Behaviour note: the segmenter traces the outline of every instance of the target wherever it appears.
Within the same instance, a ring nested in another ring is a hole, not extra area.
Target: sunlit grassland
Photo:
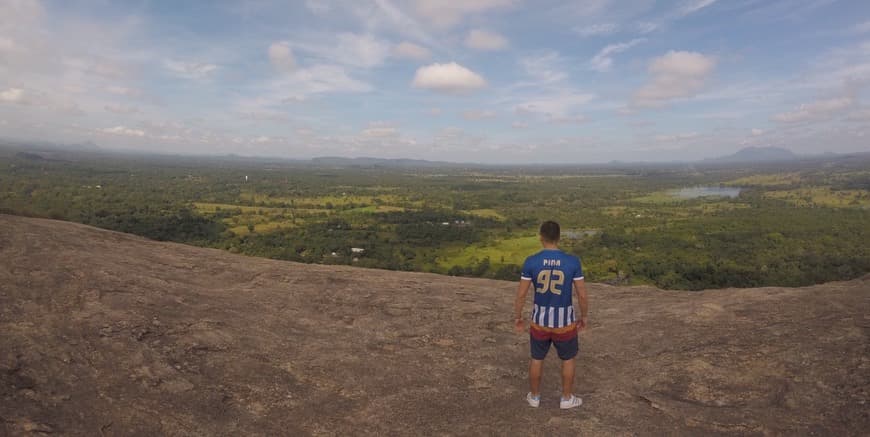
[[[447,269],[456,265],[462,266],[473,265],[488,257],[493,265],[510,264],[521,265],[525,258],[541,249],[539,238],[535,235],[527,235],[518,237],[497,239],[489,242],[462,246],[454,246],[443,249],[439,254],[437,262],[440,267]]]
[[[262,206],[250,206],[230,204],[221,203],[193,202],[194,208],[203,213],[215,213],[219,211],[232,211],[239,210],[244,214],[274,214],[285,213],[300,210],[295,208],[268,207]],[[324,209],[321,210],[306,208],[305,211],[313,212],[328,211]]]
[[[375,214],[393,212],[403,212],[408,209],[404,207],[385,205],[371,205],[363,207],[351,209],[343,212],[346,213],[352,213]]]
[[[505,217],[500,213],[494,209],[475,209],[471,210],[460,211],[471,215],[484,218],[489,218],[494,219],[500,221],[504,221]]]
[[[405,200],[400,196],[393,194],[365,195],[341,194],[342,193],[312,197],[304,197],[306,196],[294,197],[272,196],[256,193],[242,193],[240,201],[253,201],[257,203],[274,204],[290,204],[296,207],[343,207],[351,205],[361,205],[382,204],[395,205],[402,204]]]

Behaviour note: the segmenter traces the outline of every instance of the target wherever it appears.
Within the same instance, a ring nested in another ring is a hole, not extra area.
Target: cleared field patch
[[[722,185],[737,186],[757,186],[761,187],[782,186],[787,186],[799,184],[801,181],[801,177],[799,173],[791,172],[793,173],[787,173],[769,174],[748,176],[726,182]]]
[[[406,203],[403,197],[393,194],[365,195],[350,195],[336,194],[334,195],[328,195],[312,197],[274,197],[255,195],[255,201],[275,204],[277,203],[291,205],[296,208],[344,208],[352,206],[386,205],[401,206]]]
[[[403,212],[407,210],[407,208],[387,205],[372,205],[367,207],[356,208],[345,211],[347,213],[353,213],[374,214],[394,212]]]
[[[644,196],[636,197],[629,200],[633,202],[655,204],[664,204],[677,203],[686,199],[681,199],[675,196],[673,192],[665,191],[659,191]]]
[[[255,224],[252,226],[255,233],[266,233],[281,229],[292,228],[296,226],[292,221],[272,221]],[[246,225],[237,225],[228,229],[237,235],[243,236],[251,233],[250,228]]]
[[[870,192],[863,190],[834,190],[829,187],[809,187],[790,190],[783,190],[769,191],[764,193],[764,197],[769,198],[783,200],[799,207],[808,207],[819,206],[839,208],[866,208],[870,207]]]
[[[200,202],[194,202],[193,205],[200,213],[214,213],[219,211],[230,210],[230,211],[239,210],[245,214],[258,214],[262,211],[272,213],[281,213],[288,210],[287,208],[264,207],[260,206],[247,206],[228,204]]]

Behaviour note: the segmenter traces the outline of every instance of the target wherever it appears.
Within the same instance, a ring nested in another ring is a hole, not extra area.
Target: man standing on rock
[[[560,237],[560,228],[557,222],[547,221],[540,226],[540,240],[544,249],[525,260],[515,302],[515,328],[518,333],[525,332],[525,322],[522,316],[523,306],[530,286],[534,285],[535,293],[530,325],[530,342],[531,358],[529,370],[530,390],[526,398],[531,407],[540,406],[540,384],[544,359],[553,343],[562,364],[562,393],[560,408],[565,409],[575,408],[582,404],[582,399],[572,393],[575,370],[575,358],[579,351],[578,333],[587,327],[588,299],[580,260],[575,256],[565,253],[558,248]],[[579,319],[573,307],[572,294],[576,294],[580,309]]]

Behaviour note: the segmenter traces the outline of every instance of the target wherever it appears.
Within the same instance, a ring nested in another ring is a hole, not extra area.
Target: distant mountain
[[[801,157],[788,149],[774,147],[747,147],[731,155],[704,160],[708,162],[728,163],[751,162],[765,162],[786,161],[798,159]]]

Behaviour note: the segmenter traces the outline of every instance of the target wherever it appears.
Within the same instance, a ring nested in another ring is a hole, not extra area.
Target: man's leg
[[[562,361],[562,366],[561,370],[562,378],[562,399],[568,399],[573,394],[572,390],[574,381],[575,371],[575,358],[570,359]]]
[[[576,335],[569,340],[559,341],[554,341],[559,357],[562,361],[562,367],[561,371],[562,377],[562,401],[571,399],[573,386],[575,375],[575,359],[579,351],[579,342]]]
[[[540,385],[542,376],[543,360],[531,359],[530,362],[529,371],[530,391],[532,396],[536,397],[540,395]]]
[[[536,339],[530,331],[530,358],[529,373],[530,391],[533,397],[538,397],[540,394],[540,385],[542,374],[543,362],[551,345],[551,340],[549,339],[544,340]]]

